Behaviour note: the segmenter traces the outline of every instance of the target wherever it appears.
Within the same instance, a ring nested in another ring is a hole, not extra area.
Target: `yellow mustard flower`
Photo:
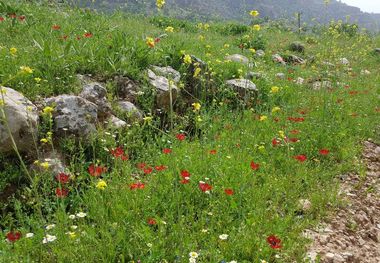
[[[193,109],[193,111],[199,111],[201,108],[201,104],[196,102],[197,103],[192,103]]]
[[[258,31],[262,30],[261,29],[261,26],[257,24],[255,25],[253,25],[253,30]]]
[[[18,48],[12,47],[12,49],[11,47],[9,51],[11,55],[15,56],[18,50],[16,49]]]
[[[107,183],[103,180],[99,180],[97,184],[96,183],[96,188],[102,190],[103,190],[107,187]]]
[[[42,138],[40,141],[40,142],[45,143],[47,143],[49,140],[46,138]]]
[[[281,111],[281,108],[277,106],[272,109],[272,113],[275,113]]]
[[[40,83],[42,79],[38,77],[34,78],[34,79],[36,83]]]
[[[43,109],[43,113],[46,114],[51,114],[54,110],[54,108],[49,106],[47,106]]]
[[[50,167],[50,164],[47,162],[43,162],[39,164],[40,166],[46,170]]]
[[[270,93],[274,94],[279,92],[280,91],[280,87],[274,86],[270,88],[272,89],[271,90]]]
[[[191,64],[192,63],[192,59],[190,55],[186,54],[183,59],[184,63],[187,64]]]
[[[158,9],[161,9],[165,4],[165,0],[156,0],[156,5]]]
[[[252,10],[251,12],[250,10],[250,15],[254,17],[257,17],[259,14],[260,13],[256,10]]]
[[[167,26],[169,27],[166,27],[165,31],[171,33],[175,32],[174,31],[174,28],[171,26]]]
[[[196,78],[197,78],[201,71],[201,68],[197,67],[194,72],[194,73],[193,77]]]
[[[261,116],[260,116],[259,120],[261,121],[265,121],[269,118],[267,116],[263,115]]]
[[[21,73],[27,74],[31,74],[33,73],[33,69],[29,68],[31,67],[26,66],[22,66],[20,67]]]

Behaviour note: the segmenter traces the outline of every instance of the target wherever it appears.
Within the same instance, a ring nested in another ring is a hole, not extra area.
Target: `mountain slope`
[[[333,0],[327,5],[321,0],[210,0],[206,1],[202,0],[166,0],[166,4],[162,12],[167,15],[172,15],[180,18],[195,19],[208,19],[213,18],[225,20],[235,20],[245,22],[249,22],[249,17],[247,14],[250,10],[255,9],[260,11],[261,17],[268,17],[272,19],[284,18],[294,20],[294,14],[297,12],[302,12],[302,21],[305,22],[315,21],[321,23],[327,23],[332,20],[341,20],[345,21],[349,16],[350,22],[356,22],[362,26],[372,30],[379,30],[380,26],[380,15],[362,12],[359,8],[350,6],[346,4]],[[98,1],[94,4],[96,8],[108,10],[121,9],[125,11],[148,13],[155,11],[155,0],[107,0],[105,1]]]

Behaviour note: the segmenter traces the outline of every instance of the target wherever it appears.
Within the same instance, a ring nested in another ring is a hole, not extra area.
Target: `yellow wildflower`
[[[158,9],[161,9],[165,4],[165,0],[156,0],[156,5]]]
[[[68,232],[66,233],[70,236],[69,237],[73,239],[76,238],[76,233],[74,232]]]
[[[280,88],[276,86],[272,86],[274,87],[271,87],[271,89],[270,93],[274,94],[279,92],[280,90]]]
[[[193,109],[194,107],[193,111],[199,111],[201,108],[201,104],[199,103],[192,103]]]
[[[275,113],[281,110],[281,108],[277,106],[272,109],[272,113]]]
[[[44,162],[40,163],[40,166],[45,169],[47,170],[50,166],[51,165],[47,162]]]
[[[167,26],[169,27],[166,27],[165,31],[171,33],[175,32],[174,31],[174,28],[171,26]]]
[[[261,26],[257,24],[253,26],[253,30],[258,31],[262,30],[261,29]]]
[[[55,108],[51,107],[48,106],[44,108],[43,111],[44,114],[50,114],[55,110],[53,109]]]
[[[18,48],[12,47],[12,49],[11,47],[9,51],[12,56],[15,56],[18,50],[16,49]]]
[[[103,190],[107,187],[107,183],[103,180],[99,180],[97,184],[96,183],[96,188],[102,190]]]
[[[184,63],[187,64],[191,64],[192,63],[192,59],[190,55],[186,54],[183,59]]]
[[[31,67],[26,66],[22,66],[20,67],[21,73],[30,74],[34,73],[33,72],[33,69],[29,68]]]
[[[284,131],[280,130],[282,131],[279,131],[278,133],[281,138],[285,138],[285,134]]]
[[[204,24],[203,28],[207,31],[210,27],[210,25],[206,23],[207,24]]]
[[[34,79],[36,83],[40,83],[42,79],[38,77],[34,78]]]
[[[259,14],[260,13],[256,10],[252,10],[251,12],[250,10],[250,15],[254,17],[257,17]]]
[[[261,145],[259,147],[258,145],[258,150],[263,151],[265,151],[265,146]]]
[[[256,50],[254,48],[250,48],[249,51],[254,54],[256,53]]]
[[[269,118],[267,116],[263,115],[259,117],[261,118],[258,120],[263,121],[265,121]]]
[[[229,48],[231,46],[228,44],[224,44],[224,48]]]
[[[45,143],[47,143],[49,140],[46,138],[42,138],[40,141],[40,142]]]
[[[150,123],[153,119],[153,117],[149,116],[147,116],[143,118],[144,121],[148,123]]]
[[[204,41],[205,37],[203,35],[199,35],[199,37],[198,37],[200,41]]]
[[[193,77],[196,78],[197,78],[201,71],[201,68],[197,67],[194,72],[194,73]]]

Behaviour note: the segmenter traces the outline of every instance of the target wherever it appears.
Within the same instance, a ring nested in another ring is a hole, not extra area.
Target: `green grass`
[[[229,91],[223,84],[226,79],[238,76],[240,68],[244,74],[249,68],[236,64],[223,62],[225,54],[241,53],[236,44],[239,37],[220,30],[223,25],[210,23],[210,30],[198,29],[195,24],[172,21],[175,32],[163,37],[153,50],[147,46],[144,39],[149,36],[156,37],[165,32],[155,20],[118,13],[107,16],[88,11],[50,8],[20,3],[13,6],[26,17],[26,21],[0,22],[0,84],[12,78],[6,85],[20,91],[32,100],[57,94],[79,92],[76,73],[90,73],[107,81],[111,98],[115,96],[112,78],[117,75],[125,75],[147,87],[145,69],[152,64],[171,65],[185,74],[186,68],[181,61],[181,50],[199,57],[210,65],[217,92],[210,94],[207,101],[201,101],[201,111],[195,114],[189,106],[185,114],[175,115],[174,130],[163,130],[158,117],[154,117],[152,123],[136,124],[125,130],[101,130],[89,141],[80,143],[67,139],[56,145],[65,155],[72,178],[67,186],[69,195],[61,200],[54,195],[58,184],[50,173],[33,173],[33,182],[28,186],[26,177],[17,168],[17,161],[3,158],[0,188],[12,182],[21,186],[15,197],[1,205],[0,228],[3,234],[0,243],[0,258],[6,262],[169,262],[189,262],[189,252],[199,252],[198,262],[261,262],[302,262],[308,241],[301,234],[304,229],[315,225],[338,205],[336,177],[341,173],[363,169],[356,160],[361,151],[361,142],[369,137],[378,141],[379,106],[380,58],[369,51],[380,46],[379,36],[358,35],[354,37],[328,32],[312,36],[318,43],[306,45],[306,56],[315,56],[316,63],[303,66],[282,67],[271,61],[271,53],[287,54],[286,47],[294,40],[305,41],[310,35],[299,35],[266,27],[260,32],[267,41],[266,57],[255,61],[257,66],[253,70],[265,73],[266,77],[255,82],[260,90],[259,101],[243,110],[237,110]],[[277,72],[285,72],[289,78],[295,79],[300,76],[306,79],[329,78],[336,87],[331,90],[313,91],[305,85],[300,86],[287,79],[281,80],[274,78]],[[108,171],[101,176],[108,186],[103,190],[95,188],[99,179],[89,176],[88,168],[91,163],[106,166]],[[352,64],[352,74],[341,66],[328,70],[319,63],[326,60],[334,62],[346,56]],[[122,145],[130,157],[129,161],[112,158],[109,150]],[[151,167],[165,165],[168,169],[146,175],[136,165],[142,161]],[[23,237],[12,245],[2,240],[10,230],[22,231]],[[266,238],[273,234],[281,239],[283,248],[276,250],[267,245]],[[301,214],[298,203],[299,199],[309,199],[313,205],[310,211]],[[29,76],[17,74],[20,66],[29,66],[35,71]],[[207,182],[213,187],[209,194],[202,192],[198,185],[199,181]],[[182,170],[188,170],[191,174],[189,184],[180,184]],[[186,133],[198,115],[202,118],[193,134]],[[43,244],[42,239],[47,233],[58,237],[54,242]],[[130,185],[137,182],[145,183],[145,189],[130,190]],[[291,138],[299,138],[299,143],[284,143],[282,133]],[[82,211],[88,214],[85,218],[69,219],[70,215]],[[308,157],[302,164],[292,157],[302,154]],[[288,117],[304,117],[304,122],[289,122]],[[175,135],[183,132],[187,135],[185,141],[179,141]],[[331,150],[328,156],[319,155],[319,150],[325,148]],[[280,93],[270,93],[272,85],[281,87]],[[251,170],[251,160],[260,165],[259,170]],[[359,75],[362,68],[371,71],[370,75]],[[274,147],[271,141],[276,137],[282,144]],[[172,148],[171,154],[162,154],[162,148]],[[45,230],[47,224],[56,224],[55,229]],[[270,113],[275,106],[281,107],[281,112]],[[234,195],[225,195],[225,189],[233,189]],[[224,242],[218,238],[223,233],[229,236]],[[9,51],[13,47],[17,48],[17,55],[11,55]],[[84,32],[91,32],[93,37],[83,38]],[[151,217],[157,222],[154,226],[147,223]],[[24,237],[27,232],[35,233],[33,238]],[[144,108],[148,114],[151,107],[148,102]],[[259,122],[259,116],[268,116],[267,120]],[[59,25],[61,30],[52,30],[52,25]],[[150,100],[142,96],[139,100],[143,103]],[[75,232],[75,237],[69,237],[68,231]],[[60,39],[67,34],[68,40]],[[42,78],[38,84],[35,78]]]

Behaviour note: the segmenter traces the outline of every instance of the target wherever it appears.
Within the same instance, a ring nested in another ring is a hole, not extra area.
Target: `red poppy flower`
[[[287,136],[284,140],[287,142],[290,142],[295,143],[299,141],[299,139],[297,138],[287,138]]]
[[[176,137],[179,141],[182,141],[186,139],[186,135],[182,133],[181,134],[177,134]]]
[[[330,151],[327,149],[322,149],[318,151],[320,152],[319,153],[322,155],[328,155]]]
[[[274,138],[273,140],[272,138],[272,146],[274,147],[280,144],[281,143],[278,139]]]
[[[93,37],[93,34],[89,32],[87,32],[83,35],[85,38],[89,38]]]
[[[186,184],[190,183],[190,180],[186,179],[183,179],[179,182],[182,184]]]
[[[17,231],[16,232],[12,231],[10,233],[9,231],[6,235],[6,237],[8,241],[13,243],[20,239],[22,235],[21,232]]]
[[[137,166],[137,168],[142,169],[146,167],[148,165],[146,163],[142,162],[143,163],[138,163]]]
[[[302,117],[289,117],[287,118],[289,121],[296,122],[303,122],[305,119]]]
[[[144,184],[140,182],[136,183],[134,183],[130,185],[130,189],[132,190],[139,189],[143,189],[145,188],[145,184]]]
[[[215,155],[217,152],[217,150],[213,149],[214,150],[210,150],[209,152],[211,155]]]
[[[64,35],[62,36],[61,37],[62,40],[67,40],[68,38],[68,36],[66,35]]]
[[[281,241],[281,239],[280,239],[274,235],[271,235],[267,237],[267,241],[273,250],[274,249],[278,249],[282,248]]]
[[[181,173],[181,177],[185,179],[188,178],[190,178],[191,175],[190,172],[189,172],[186,170],[182,170]]]
[[[360,92],[356,91],[350,91],[349,94],[352,95],[356,95]]]
[[[77,35],[76,40],[80,40],[81,38],[82,37],[78,36]]]
[[[158,171],[162,171],[167,169],[167,166],[163,165],[159,165],[161,166],[155,166],[155,169]]]
[[[3,22],[5,19],[2,17],[0,17],[0,22]]]
[[[173,151],[172,150],[168,148],[165,148],[162,150],[163,154],[169,154]]]
[[[162,40],[159,38],[155,38],[154,41],[156,43],[160,42]]]
[[[23,22],[26,18],[23,14],[22,16],[20,16],[18,17],[19,21]]]
[[[212,186],[204,182],[199,182],[199,187],[202,192],[207,192],[211,190],[212,190]]]
[[[225,189],[224,191],[226,195],[233,195],[234,193],[233,189]]]
[[[258,170],[260,166],[259,164],[255,163],[253,162],[255,161],[251,161],[250,166],[252,170]]]
[[[124,161],[129,159],[128,155],[126,155],[122,147],[118,147],[110,151],[112,155],[116,158],[120,158],[120,159],[124,160]]]
[[[155,219],[153,218],[148,218],[147,223],[150,225],[156,225],[157,223]]]
[[[298,113],[304,115],[308,114],[307,113],[307,111],[305,110],[299,109],[301,110],[297,110]]]
[[[62,28],[60,26],[55,24],[55,25],[52,26],[52,30],[59,30]]]
[[[288,81],[292,81],[293,79],[294,78],[288,77]]]
[[[59,198],[63,198],[67,196],[69,192],[69,190],[64,188],[56,188],[55,192],[57,197]]]
[[[70,179],[70,175],[63,173],[58,173],[60,174],[56,175],[56,179],[59,183],[64,184],[66,184]]]
[[[293,130],[289,132],[292,134],[297,134],[301,131],[297,130]]]
[[[153,168],[152,167],[148,167],[148,168],[143,169],[144,174],[151,174],[153,172]]]
[[[303,155],[298,155],[293,157],[300,162],[303,162],[307,160],[307,156]]]
[[[88,173],[89,172],[91,176],[98,177],[103,173],[105,173],[107,169],[106,167],[101,166],[97,166],[93,164],[91,164],[88,169]]]

